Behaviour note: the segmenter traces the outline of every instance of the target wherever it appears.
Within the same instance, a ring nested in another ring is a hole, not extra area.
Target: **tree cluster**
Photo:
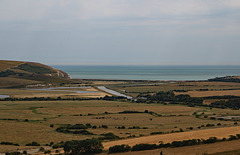
[[[64,150],[66,154],[73,155],[78,155],[84,153],[90,154],[94,154],[101,153],[103,150],[103,146],[101,142],[101,140],[94,138],[93,139],[79,140],[74,140],[65,142],[64,146]]]

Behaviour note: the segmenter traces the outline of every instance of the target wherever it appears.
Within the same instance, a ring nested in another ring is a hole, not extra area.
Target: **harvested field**
[[[227,95],[240,96],[240,90],[224,90],[220,91],[196,91],[180,92],[175,92],[176,95],[183,94],[190,95],[192,97],[200,97],[215,96],[222,96]]]
[[[232,154],[228,152],[226,153],[228,154],[221,154],[223,153],[217,154],[220,152],[231,151],[239,153],[239,151],[232,151],[239,149],[239,146],[240,140],[235,140],[235,141],[217,142],[218,143],[208,144],[198,145],[192,146],[188,146],[176,148],[165,148],[154,150],[141,151],[122,153],[118,153],[115,155],[159,155],[161,151],[162,151],[164,155],[197,155],[197,154],[201,155],[205,153],[217,155],[238,155],[236,154]]]
[[[84,88],[78,87],[80,88],[63,89],[53,90],[44,90],[38,89],[40,90],[28,89],[0,89],[0,94],[5,94],[9,95],[14,98],[23,98],[30,97],[28,98],[39,97],[50,97],[55,98],[59,97],[66,98],[92,98],[103,97],[106,95],[110,95],[104,92],[103,92],[91,87],[92,88]],[[83,91],[82,93],[78,93],[73,91],[79,91],[79,92]],[[90,92],[88,94],[87,90],[88,91]],[[84,92],[85,90],[86,92]]]
[[[88,81],[92,83],[90,84],[97,85],[102,85],[100,86],[105,85],[116,85],[117,83],[117,85],[121,84],[125,84],[128,82],[120,81]]]
[[[149,85],[141,86],[143,85],[135,86],[118,86],[113,89],[115,89],[119,91],[124,90],[125,90],[130,94],[138,93],[143,92],[150,92],[169,91],[175,90],[190,91],[197,91],[203,89],[211,90],[215,91],[226,90],[231,89],[229,90],[236,89],[240,89],[240,83],[222,82],[177,82],[175,83],[164,83],[156,85],[152,85],[148,86]]]
[[[156,135],[143,137],[128,139],[120,140],[116,141],[106,142],[103,144],[105,149],[107,149],[112,146],[116,145],[127,144],[131,146],[142,143],[158,144],[160,140],[161,141],[164,143],[170,143],[173,141],[179,141],[193,139],[208,139],[209,137],[226,138],[230,135],[235,135],[240,133],[240,127],[238,126],[234,127],[229,127],[223,128],[209,129],[194,131],[185,132],[179,133],[175,133],[160,135]]]

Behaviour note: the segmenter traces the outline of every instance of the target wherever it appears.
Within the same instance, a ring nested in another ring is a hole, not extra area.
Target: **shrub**
[[[219,140],[215,137],[210,137],[209,139],[205,140],[203,140],[204,145],[205,144],[218,142],[217,141]]]
[[[51,152],[51,150],[46,150],[45,149],[44,154],[50,154]]]
[[[22,153],[18,152],[12,152],[8,153],[5,153],[5,155],[20,155]]]
[[[64,145],[64,149],[65,153],[69,154],[76,155],[84,153],[94,154],[97,153],[101,153],[103,149],[103,146],[100,140],[95,138],[91,138],[93,139],[79,140],[81,141],[77,140],[67,141]]]
[[[105,129],[109,127],[106,125],[102,125],[102,128],[106,128]]]
[[[159,134],[163,134],[163,132],[152,132],[149,134],[154,135]]]
[[[207,124],[206,127],[214,126],[214,124]]]
[[[157,148],[157,145],[155,144],[137,144],[133,146],[131,150],[132,151],[148,150],[152,150]]]
[[[109,148],[109,153],[125,152],[127,152],[131,150],[131,147],[128,145],[123,145],[125,144],[121,145],[116,145],[112,147]]]
[[[40,146],[40,144],[36,142],[34,142],[26,144],[26,146]]]
[[[64,146],[64,142],[59,143],[55,144],[51,147],[54,149],[58,148],[62,148]]]
[[[236,134],[236,136],[239,140],[240,138],[240,134]]]
[[[229,140],[233,140],[237,139],[237,136],[231,135],[229,136]]]
[[[41,152],[45,151],[45,150],[42,146],[40,149],[39,147],[39,152]]]
[[[88,128],[91,128],[93,126],[89,123],[88,122],[85,126]]]
[[[0,145],[10,145],[19,146],[19,144],[10,142],[0,142]]]
[[[99,137],[100,140],[113,140],[120,139],[120,137],[115,135],[116,134],[114,134],[110,132],[105,134],[100,134],[104,137]]]
[[[142,129],[138,126],[132,126],[134,127],[130,127],[127,129]]]

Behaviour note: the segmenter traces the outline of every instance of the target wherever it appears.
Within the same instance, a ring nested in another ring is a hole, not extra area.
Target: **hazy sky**
[[[196,65],[219,64],[240,64],[240,0],[0,0],[0,59],[35,61],[48,64],[97,64],[106,65],[133,64],[156,65]]]

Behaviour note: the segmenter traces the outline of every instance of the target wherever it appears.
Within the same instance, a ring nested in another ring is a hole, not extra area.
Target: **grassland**
[[[220,109],[205,107],[189,107],[181,105],[171,105],[138,103],[131,101],[122,101],[90,100],[76,101],[71,100],[67,101],[0,101],[0,125],[5,127],[0,129],[0,137],[1,141],[11,142],[20,144],[20,148],[26,144],[35,141],[43,145],[48,144],[52,142],[57,143],[70,140],[80,140],[93,137],[99,137],[103,134],[111,132],[123,139],[122,140],[109,142],[105,141],[104,144],[107,149],[110,146],[122,143],[133,145],[136,143],[156,143],[160,141],[169,142],[176,140],[180,140],[198,138],[208,138],[214,136],[221,138],[224,137],[228,138],[229,135],[240,133],[238,124],[234,124],[236,121],[225,121],[210,119],[211,116],[229,116],[240,115],[240,110]],[[164,82],[130,81],[101,81],[88,81],[84,83],[93,87],[89,88],[71,88],[68,90],[77,91],[99,91],[93,86],[103,85],[128,95],[136,96],[140,93],[153,93],[163,91],[175,90],[176,93],[189,93],[194,92],[198,94],[204,93],[216,96],[217,94],[224,95],[229,91],[239,91],[240,87],[240,83],[220,82],[178,82],[174,83]],[[82,94],[66,91],[52,91],[40,90],[16,89],[0,89],[0,94],[18,98],[31,97],[50,97],[75,98],[102,97],[109,94],[103,92],[86,94]],[[89,128],[86,130],[95,134],[93,135],[85,135],[57,132],[56,129],[66,124],[86,124],[89,123],[97,128]],[[4,152],[18,148],[18,146],[0,146],[0,152]],[[194,153],[203,146],[192,146],[182,148],[187,152],[186,148],[191,148],[196,150]],[[207,153],[215,153],[212,148],[207,146],[205,150],[212,150]],[[206,105],[217,100],[214,99],[210,100],[205,100]],[[120,113],[125,111],[134,111],[139,113]],[[180,149],[165,148],[169,152]],[[183,90],[188,92],[177,92],[176,90]],[[164,134],[154,135],[150,135],[153,133],[160,133]],[[104,124],[109,128],[101,128]],[[236,141],[230,143],[235,146]],[[68,84],[64,86],[76,86]],[[206,125],[211,123],[211,127]],[[159,155],[159,150],[153,150],[158,152]],[[215,146],[219,146],[225,142]],[[185,132],[178,132],[181,130]],[[237,149],[235,147],[231,150]]]
[[[199,130],[197,127],[208,124],[215,124],[215,128],[220,121],[214,120],[194,118],[193,112],[205,112],[210,114],[214,113],[221,114],[231,114],[231,110],[223,109],[210,109],[198,107],[174,106],[167,106],[156,104],[141,104],[137,103],[113,101],[95,100],[91,100],[89,101],[13,101],[2,101],[0,104],[0,124],[5,127],[0,129],[0,137],[1,141],[13,142],[22,145],[35,141],[43,145],[48,144],[51,142],[57,143],[58,142],[70,140],[84,139],[92,137],[99,137],[100,134],[112,132],[122,138],[144,136],[142,135],[148,136],[153,132],[163,132],[168,133],[177,131],[181,128],[185,131],[191,131],[186,128],[193,127],[193,130]],[[87,124],[96,125],[97,129],[88,129],[88,131],[92,132],[96,135],[76,135],[56,132],[56,128],[64,124]],[[126,110],[142,112],[146,110],[155,112],[163,115],[160,117],[145,113],[121,114],[118,113]],[[233,126],[233,121],[223,121],[221,127],[228,127]],[[98,128],[98,127],[102,125],[107,125],[108,129]],[[141,129],[127,129],[134,126],[139,126]],[[126,129],[118,129],[119,126],[125,126]],[[240,112],[238,111],[233,111],[232,115]],[[209,127],[204,127],[201,129],[209,129]],[[50,127],[50,125],[54,125],[54,127]]]
[[[68,83],[72,83],[68,74],[62,71],[53,68],[49,66],[38,63],[29,62],[13,61],[0,60],[0,88],[11,88],[16,87],[14,88],[24,87],[31,84],[40,84],[44,83],[46,85],[51,84],[49,85],[55,84]]]
[[[18,61],[12,61],[4,60],[0,60],[0,65],[1,63],[0,67],[0,71],[2,71],[10,68],[13,67],[17,66],[23,63],[24,62]]]

